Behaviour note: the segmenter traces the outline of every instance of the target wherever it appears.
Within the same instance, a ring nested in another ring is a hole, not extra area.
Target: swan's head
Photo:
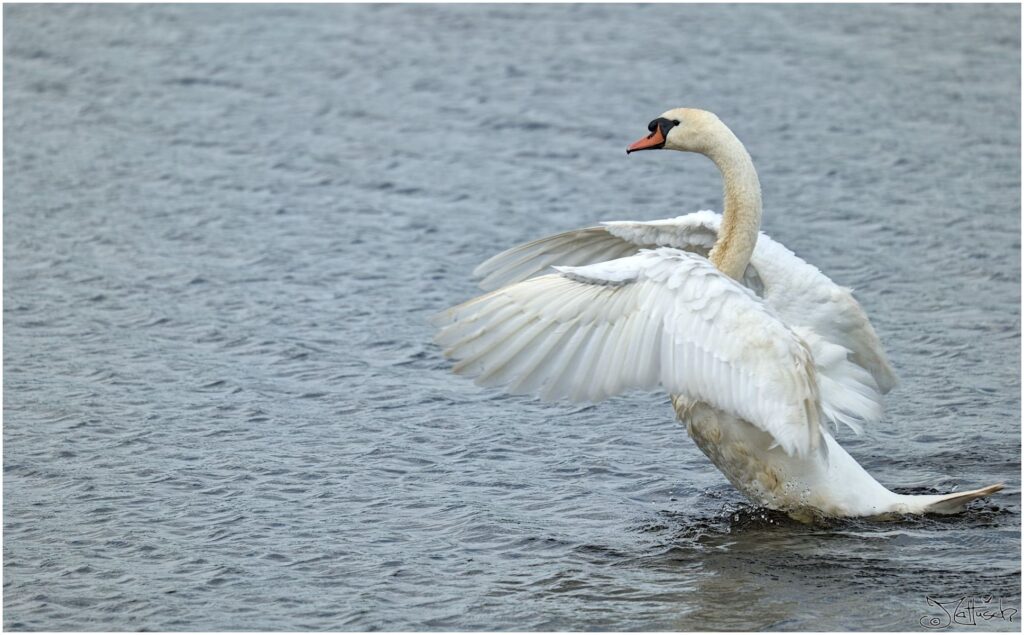
[[[655,149],[667,149],[708,154],[720,140],[724,130],[729,131],[715,114],[704,110],[689,108],[676,108],[666,112],[648,124],[649,135],[635,142],[627,148],[627,154],[635,151]]]

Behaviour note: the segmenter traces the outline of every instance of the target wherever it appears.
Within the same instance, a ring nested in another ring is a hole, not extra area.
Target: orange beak
[[[654,131],[649,135],[631,144],[627,149],[627,155],[632,152],[642,150],[661,148],[665,142],[665,138],[660,126],[655,126]]]

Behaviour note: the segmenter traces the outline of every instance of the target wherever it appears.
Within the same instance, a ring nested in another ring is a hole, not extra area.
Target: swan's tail
[[[963,512],[967,504],[974,500],[988,496],[1003,489],[1004,485],[1000,483],[974,490],[963,492],[957,492],[945,495],[930,495],[908,496],[911,501],[912,511],[917,513],[952,514]]]

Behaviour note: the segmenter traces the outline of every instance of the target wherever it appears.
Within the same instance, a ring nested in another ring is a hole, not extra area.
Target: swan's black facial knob
[[[658,118],[649,123],[648,130],[652,132],[657,128],[661,131],[662,135],[667,138],[669,131],[674,127],[680,123],[676,120],[671,120],[664,118]]]
[[[627,148],[627,154],[637,150],[655,149],[662,148],[664,145],[669,132],[672,128],[680,123],[676,120],[671,120],[664,118],[657,118],[649,123],[648,128],[650,133],[647,137],[636,142]]]

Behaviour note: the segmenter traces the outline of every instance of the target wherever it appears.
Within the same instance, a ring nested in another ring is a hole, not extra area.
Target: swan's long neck
[[[707,154],[721,171],[724,185],[724,206],[723,219],[718,238],[709,255],[710,261],[720,270],[737,280],[742,277],[756,244],[761,220],[762,204],[759,180],[751,159],[743,144],[723,125],[716,143]]]

